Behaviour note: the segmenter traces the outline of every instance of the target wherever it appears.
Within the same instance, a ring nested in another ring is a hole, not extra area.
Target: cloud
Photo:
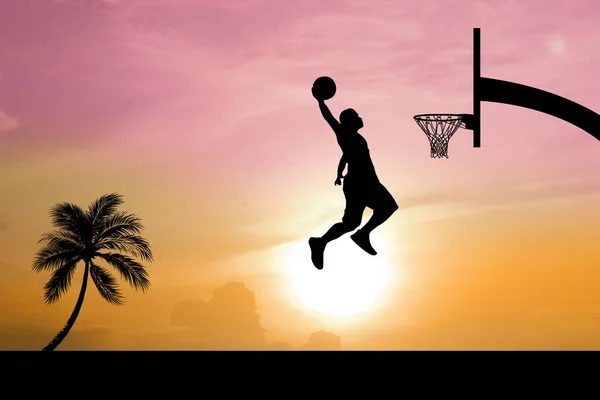
[[[545,204],[565,202],[593,200],[600,197],[600,181],[595,179],[572,177],[554,177],[545,179],[529,180],[520,180],[487,186],[470,188],[457,186],[453,189],[425,192],[409,196],[400,197],[397,199],[401,212],[413,209],[426,209],[427,213],[411,214],[409,219],[405,214],[405,220],[436,220],[456,217],[461,215],[474,214],[525,207],[543,203]]]
[[[302,346],[302,350],[341,350],[341,337],[329,332],[324,331],[320,330],[311,334],[307,343]]]
[[[530,200],[535,200],[553,198],[589,196],[596,196],[600,195],[600,181],[573,177],[567,178],[558,178],[534,181],[512,187],[510,191],[521,199]]]
[[[93,297],[86,299],[85,313],[80,316],[71,332],[57,350],[263,350],[340,349],[340,339],[333,334],[321,331],[313,333],[309,338],[304,332],[300,336],[270,335],[273,339],[268,340],[255,300],[255,294],[242,283],[230,282],[218,288],[207,301],[191,298],[199,293],[210,293],[206,287],[178,287],[151,293],[136,305],[133,299],[131,305],[118,313],[106,314],[106,308],[99,308]],[[64,325],[66,316],[72,311],[72,304],[67,302],[47,310],[40,307],[39,289],[45,281],[31,282],[31,272],[27,269],[0,262],[0,350],[39,350],[49,343]],[[295,317],[291,320],[284,316],[278,321],[271,321],[269,325],[288,324],[288,330],[305,332],[305,325]],[[319,330],[312,325],[308,332]],[[23,286],[23,282],[29,282],[29,286]]]
[[[266,330],[261,326],[260,318],[255,301],[255,294],[242,283],[231,282],[224,285],[213,292],[213,297],[208,301],[188,299],[176,304],[171,315],[171,325],[189,330],[184,334],[191,347],[200,347],[204,349],[231,349],[308,350],[341,350],[341,338],[333,333],[322,331],[317,331],[310,335],[308,342],[298,348],[286,342],[278,341],[267,344],[265,337]],[[183,330],[178,336],[183,337]]]
[[[285,342],[277,341],[276,342],[270,343],[267,348],[269,350],[295,350],[295,348],[290,344]]]
[[[421,207],[433,205],[445,204],[452,203],[460,201],[461,198],[446,192],[438,191],[440,192],[433,192],[420,194],[412,196],[404,196],[398,199],[397,201],[401,209],[405,210],[411,208]]]
[[[313,333],[309,336],[309,341],[298,348],[293,346],[289,343],[278,341],[271,343],[267,346],[267,350],[341,350],[341,337],[326,331],[321,330]]]
[[[261,325],[255,299],[255,294],[242,283],[231,282],[226,284],[213,292],[213,297],[207,302],[200,300],[185,300],[175,305],[171,317],[171,324],[175,326],[192,328],[200,341],[204,342],[208,348],[219,349],[262,349],[266,348],[265,331]]]
[[[0,133],[11,131],[17,129],[20,125],[20,124],[19,120],[15,117],[11,116],[1,109],[0,110]]]

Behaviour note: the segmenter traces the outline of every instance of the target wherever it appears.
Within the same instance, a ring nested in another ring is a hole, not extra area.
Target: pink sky
[[[69,170],[77,162],[77,171],[97,171],[99,161],[106,172],[132,168],[150,179],[161,174],[170,176],[172,184],[207,189],[218,202],[226,196],[234,207],[249,206],[258,220],[265,213],[297,211],[307,189],[323,191],[334,172],[340,152],[310,96],[309,88],[316,75],[331,75],[340,89],[330,105],[335,114],[347,107],[355,107],[365,120],[364,135],[368,138],[380,176],[403,204],[447,202],[456,200],[505,204],[525,196],[543,197],[594,191],[600,182],[595,173],[600,164],[596,139],[551,116],[511,106],[483,103],[482,148],[473,150],[469,131],[459,131],[450,144],[450,160],[430,160],[427,141],[411,116],[422,112],[469,112],[471,108],[472,27],[482,28],[482,75],[514,81],[553,92],[600,111],[600,84],[594,75],[598,57],[597,7],[593,1],[512,1],[492,6],[492,2],[444,1],[411,2],[375,1],[337,1],[319,2],[148,0],[4,1],[0,15],[0,153],[0,169],[7,185],[56,173],[43,166]],[[277,207],[266,203],[264,195],[277,196]]]
[[[598,14],[595,2],[510,1],[492,7],[491,2],[446,1],[432,2],[336,1],[324,2],[133,0],[4,1],[0,27],[1,70],[0,112],[4,176],[17,161],[48,156],[55,150],[94,149],[118,157],[121,152],[133,152],[122,164],[146,163],[149,168],[172,168],[192,179],[227,180],[230,184],[261,181],[264,186],[287,183],[291,189],[318,176],[317,171],[334,170],[338,152],[307,91],[314,77],[325,74],[335,77],[340,90],[330,105],[335,112],[354,106],[365,118],[367,135],[384,179],[395,179],[398,189],[408,187],[412,195],[439,190],[449,184],[475,186],[497,184],[518,171],[525,179],[565,179],[594,171],[596,140],[561,121],[527,110],[496,104],[483,104],[483,148],[471,149],[469,134],[463,131],[452,141],[449,161],[429,161],[427,143],[411,116],[423,112],[468,112],[471,108],[471,44],[473,27],[482,27],[482,74],[546,89],[598,110],[600,82],[593,77],[599,31],[595,23]]]
[[[348,106],[356,109],[366,122],[362,134],[367,138],[378,174],[403,209],[429,207],[423,218],[510,208],[515,204],[599,198],[600,143],[590,135],[556,118],[529,110],[500,104],[482,103],[482,148],[474,149],[469,131],[459,131],[450,143],[449,159],[431,160],[427,139],[411,116],[431,112],[463,113],[472,111],[472,29],[481,28],[482,76],[516,82],[550,91],[600,112],[600,82],[595,73],[600,62],[600,9],[596,1],[494,1],[440,0],[435,1],[333,0],[322,1],[230,0],[3,0],[0,4],[0,177],[0,263],[27,267],[39,235],[48,229],[47,207],[58,201],[70,201],[84,205],[106,192],[124,192],[129,210],[141,214],[157,244],[157,262],[191,266],[232,253],[273,246],[287,240],[303,240],[309,231],[340,218],[342,196],[333,185],[340,151],[309,92],[314,78],[326,74],[337,80],[338,92],[328,104],[336,115]],[[176,269],[156,268],[154,278],[175,279]],[[400,212],[389,227],[418,216]],[[198,250],[196,243],[210,239],[223,244]],[[579,217],[597,209],[591,204]]]

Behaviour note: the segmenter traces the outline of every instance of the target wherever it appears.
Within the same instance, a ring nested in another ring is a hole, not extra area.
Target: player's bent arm
[[[329,124],[337,135],[340,130],[340,124],[335,118],[323,100],[318,100],[319,107],[323,117],[326,121]]]
[[[346,166],[347,162],[347,160],[344,154],[342,154],[342,155],[339,162],[337,172],[337,178],[342,178],[343,176],[343,172]]]

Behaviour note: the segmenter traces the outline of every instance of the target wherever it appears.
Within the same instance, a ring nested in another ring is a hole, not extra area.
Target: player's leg
[[[358,199],[354,199],[346,193],[346,208],[341,222],[334,224],[321,238],[313,237],[309,239],[309,245],[311,249],[311,259],[314,265],[318,270],[323,268],[323,257],[325,248],[328,243],[340,237],[349,232],[353,231],[360,226],[362,219],[362,215],[366,207],[367,206]]]
[[[358,208],[358,207],[353,209],[350,213],[346,212],[341,222],[335,224],[320,238],[325,245],[330,242],[337,239],[345,234],[353,231],[359,227],[362,220],[362,214],[366,207]]]
[[[367,223],[353,235],[351,237],[353,241],[369,254],[374,255],[378,254],[372,246],[370,242],[370,233],[388,219],[399,208],[393,197],[385,187],[380,182],[368,190],[370,196],[368,206],[373,209],[373,214]]]
[[[379,183],[371,190],[370,206],[373,210],[373,215],[365,225],[360,229],[361,233],[368,235],[376,228],[388,219],[399,209],[398,205],[393,197],[383,184]]]

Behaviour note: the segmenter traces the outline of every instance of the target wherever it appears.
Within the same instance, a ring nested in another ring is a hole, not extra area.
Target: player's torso
[[[371,159],[367,141],[359,133],[344,134],[340,136],[338,142],[348,162],[348,178],[356,177],[357,178],[377,178],[373,164]]]

